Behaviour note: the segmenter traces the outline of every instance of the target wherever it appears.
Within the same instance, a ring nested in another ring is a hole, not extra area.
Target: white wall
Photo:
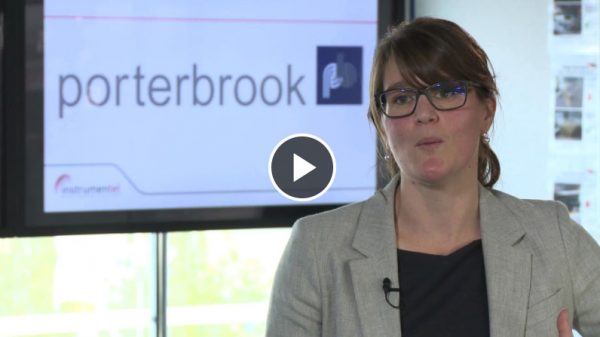
[[[549,162],[549,141],[553,139],[553,125],[550,117],[551,109],[552,77],[547,44],[550,20],[549,1],[495,0],[416,0],[415,15],[445,18],[455,22],[471,34],[488,54],[496,72],[500,96],[494,129],[491,135],[492,147],[499,157],[502,169],[501,178],[497,188],[520,197],[551,199],[553,191],[552,179],[547,169]]]

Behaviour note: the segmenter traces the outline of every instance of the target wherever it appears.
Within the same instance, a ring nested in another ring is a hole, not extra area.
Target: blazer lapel
[[[532,257],[531,253],[519,245],[525,235],[524,230],[514,213],[509,209],[489,191],[483,187],[480,187],[480,219],[487,287],[491,337],[514,336],[521,336],[525,330],[525,320],[531,279]]]
[[[399,309],[393,308],[387,304],[382,287],[383,279],[387,277],[392,281],[392,287],[397,288],[399,284],[394,216],[394,193],[399,179],[395,178],[382,190],[366,201],[358,221],[357,229],[353,241],[353,247],[366,257],[350,261],[350,270],[361,328],[362,336],[400,336],[400,318]],[[389,297],[391,303],[399,305],[399,292],[392,292]]]

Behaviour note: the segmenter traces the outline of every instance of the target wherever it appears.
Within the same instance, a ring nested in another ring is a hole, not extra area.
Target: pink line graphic
[[[247,23],[270,24],[319,24],[342,25],[373,25],[377,24],[377,20],[333,20],[311,19],[275,19],[253,18],[213,18],[187,17],[163,17],[141,16],[104,16],[82,15],[47,15],[43,18],[51,20],[83,20],[106,21],[144,21],[167,22],[195,22],[218,23]]]

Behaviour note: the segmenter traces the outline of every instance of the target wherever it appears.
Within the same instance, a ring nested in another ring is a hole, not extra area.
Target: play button
[[[285,138],[276,145],[271,154],[269,162],[269,176],[276,190],[286,198],[297,201],[309,201],[319,197],[327,191],[331,185],[335,176],[335,159],[331,150],[325,142],[316,136],[308,134],[295,134]]]
[[[313,171],[316,167],[305,160],[301,157],[294,153],[293,156],[293,182],[295,182],[299,179],[303,177],[307,174]]]

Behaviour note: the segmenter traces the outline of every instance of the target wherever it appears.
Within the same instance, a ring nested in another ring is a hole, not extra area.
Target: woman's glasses
[[[412,88],[396,88],[385,91],[377,95],[376,97],[381,109],[386,116],[390,118],[398,118],[410,116],[415,112],[418,100],[421,95],[426,96],[429,102],[438,110],[445,111],[457,109],[463,106],[466,102],[469,87],[482,87],[478,83],[470,81],[446,81],[433,84],[421,90]]]

